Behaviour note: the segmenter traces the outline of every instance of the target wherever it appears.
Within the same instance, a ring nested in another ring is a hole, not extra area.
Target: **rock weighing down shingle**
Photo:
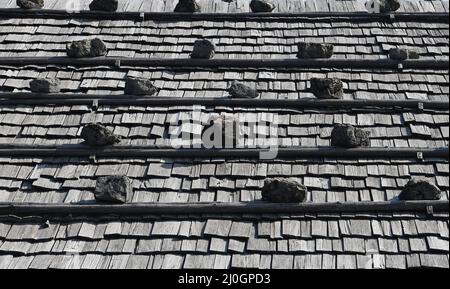
[[[67,44],[66,50],[69,57],[79,58],[86,57],[95,57],[102,56],[106,55],[107,51],[106,46],[102,40],[97,38],[93,39],[88,39],[79,41],[75,41],[71,43]]]
[[[90,10],[97,11],[104,11],[113,12],[117,10],[118,6],[118,0],[93,0],[90,4],[89,6]]]
[[[322,99],[341,99],[343,96],[343,84],[341,80],[336,78],[310,78],[310,90],[317,98]]]
[[[303,42],[298,44],[298,50],[297,57],[300,58],[306,59],[313,58],[330,58],[333,54],[334,50],[334,46],[331,44],[308,43],[307,43]]]
[[[37,78],[39,79],[35,79],[30,82],[30,90],[35,93],[56,93],[60,92],[61,88],[60,87],[60,80],[56,78],[47,78],[45,79],[41,78]]]
[[[214,57],[215,53],[215,45],[211,42],[209,40],[203,39],[201,40],[196,40],[193,47],[193,51],[191,54],[191,58],[198,59],[210,59]]]
[[[150,96],[156,94],[159,90],[158,88],[153,85],[152,81],[148,79],[138,78],[127,78],[125,81],[125,94],[130,95],[148,95]]]
[[[199,4],[198,4],[196,0],[179,0],[174,10],[174,12],[181,12],[190,13],[201,12],[201,8]]]
[[[44,4],[44,0],[17,0],[16,3],[20,8],[25,9],[39,9],[43,8]]]
[[[420,56],[416,51],[412,50],[403,49],[399,48],[391,48],[389,52],[389,55],[390,59],[396,60],[400,60],[400,61],[408,59],[418,59],[421,57]]]
[[[307,188],[302,184],[295,180],[290,179],[276,178],[271,179],[266,179],[262,191],[262,199],[266,201],[277,203],[298,203],[306,201],[307,192]]]
[[[120,142],[120,137],[115,135],[108,129],[102,125],[93,123],[87,125],[82,128],[81,136],[89,146],[104,146],[113,145]]]
[[[233,81],[231,85],[228,90],[228,91],[233,98],[255,98],[257,97],[259,93],[256,89],[249,86],[243,84],[237,81]]]
[[[441,191],[434,185],[426,181],[420,180],[410,180],[405,186],[399,196],[399,200],[439,200],[441,197]]]
[[[265,0],[252,0],[250,3],[250,8],[252,11],[253,12],[270,12],[274,10],[275,6],[275,5]]]
[[[359,129],[347,124],[339,124],[334,127],[331,134],[331,145],[337,147],[349,148],[353,148],[362,146],[365,147],[369,146],[370,142],[369,135],[370,137],[370,132]]]
[[[124,176],[107,176],[105,177],[100,177],[97,179],[96,186],[94,194],[96,200],[104,202],[119,203],[125,203],[129,200],[132,195],[132,188],[131,181],[128,177]]]
[[[371,8],[368,10],[378,13],[385,13],[397,11],[401,6],[400,1],[398,0],[371,0],[367,2],[366,3],[366,7]]]

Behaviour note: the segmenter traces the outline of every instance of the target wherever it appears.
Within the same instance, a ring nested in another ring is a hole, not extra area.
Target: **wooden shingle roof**
[[[119,10],[113,14],[83,11],[79,14],[65,13],[62,1],[47,1],[43,11],[27,11],[16,9],[14,0],[0,0],[0,268],[386,268],[449,267],[449,179],[448,156],[449,128],[449,81],[448,70],[449,44],[448,1],[404,1],[396,16],[366,14],[363,1],[304,1],[282,0],[271,15],[248,16],[248,1],[199,0],[206,14],[178,15],[171,14],[176,1],[119,1]],[[211,115],[233,116],[243,120],[244,145],[238,150],[171,150],[172,136],[180,132],[196,137]],[[308,187],[307,203],[287,206],[261,202],[261,191],[265,178],[291,176]],[[127,205],[109,206],[96,203],[93,194],[98,176],[125,174],[132,180],[133,194]],[[344,122],[371,132],[370,148],[343,150],[331,147],[331,131],[334,126]],[[121,144],[112,148],[96,150],[83,145],[80,137],[82,126],[92,122],[101,123],[123,138]],[[396,198],[410,178],[428,180],[443,192],[440,201],[399,202]],[[71,41],[96,37],[103,39],[108,49],[106,57],[73,60],[66,57],[65,44]],[[318,101],[308,89],[311,77],[336,77],[344,82],[344,100]],[[332,59],[313,61],[296,60],[297,42],[334,43],[336,52]],[[160,90],[153,98],[124,96],[125,77],[150,78]],[[258,152],[265,147],[249,138],[255,129],[264,135],[271,129],[276,132],[280,155],[272,160],[258,159]],[[205,38],[215,43],[217,50],[214,60],[188,60],[194,40]],[[32,79],[54,77],[61,79],[61,94],[31,94],[29,84]],[[233,80],[256,86],[260,93],[257,99],[230,100],[227,90]],[[388,60],[389,49],[396,47],[415,49],[421,59],[402,62]],[[265,120],[269,127],[253,128],[251,123]],[[80,8],[86,11],[90,1],[82,0]]]

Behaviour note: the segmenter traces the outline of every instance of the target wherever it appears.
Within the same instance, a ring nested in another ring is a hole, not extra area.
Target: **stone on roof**
[[[102,11],[113,12],[117,10],[118,6],[118,0],[93,0],[89,5],[90,10],[97,11]]]
[[[77,58],[92,57],[97,57],[106,55],[107,49],[105,43],[101,40],[97,38],[89,39],[77,41],[73,41],[72,43],[67,44],[66,51],[69,57]]]
[[[271,12],[275,9],[275,5],[272,3],[266,0],[252,0],[250,3],[250,8],[252,12]]]
[[[214,57],[216,48],[214,44],[210,41],[205,39],[200,39],[202,40],[196,40],[194,43],[193,50],[191,54],[191,58],[198,59],[210,59]]]
[[[414,50],[410,50],[398,48],[391,48],[389,51],[389,57],[394,60],[399,60],[401,61],[409,59],[419,59],[420,57],[420,55]]]
[[[23,9],[40,9],[44,7],[44,0],[17,0],[16,2],[17,6],[18,6]]]
[[[59,79],[55,78],[47,78],[45,79],[41,78],[37,78],[39,79],[35,79],[30,82],[30,90],[35,93],[56,93],[61,91],[61,86],[60,88],[61,83]]]
[[[441,193],[440,189],[433,184],[423,180],[419,180],[411,179],[405,186],[399,196],[399,200],[439,200],[441,197]]]
[[[125,81],[125,94],[130,95],[146,95],[151,96],[157,93],[160,90],[156,87],[155,87],[152,81],[148,79],[138,78],[127,78]]]
[[[96,200],[101,202],[118,203],[126,203],[132,196],[132,186],[131,182],[129,178],[125,176],[113,175],[115,176],[111,176],[99,177],[96,182],[96,187],[94,193]]]
[[[297,57],[300,58],[306,59],[313,58],[329,58],[333,55],[334,51],[334,47],[332,44],[328,44],[310,43],[303,42],[298,44],[298,50]]]
[[[120,142],[120,137],[115,135],[108,129],[104,125],[94,123],[90,123],[83,127],[81,133],[81,137],[85,140],[88,145],[93,146],[104,146],[113,145]]]
[[[326,78],[322,79],[318,78],[310,78],[310,90],[317,98],[322,99],[341,99],[343,96],[343,84],[341,80],[336,78]]]
[[[198,4],[196,0],[179,0],[174,10],[174,12],[181,12],[188,13],[201,12],[201,8],[199,4]]]
[[[351,125],[345,124],[340,125],[336,125],[333,129],[331,135],[331,145],[333,146],[346,148],[365,147],[369,146],[369,140],[370,132],[357,128]]]
[[[257,97],[259,93],[256,89],[244,84],[237,81],[233,81],[230,86],[228,90],[228,91],[233,98],[255,98]]]
[[[300,203],[305,201],[307,193],[307,188],[296,180],[279,178],[272,179],[268,179],[264,181],[264,186],[261,193],[262,199],[269,202],[278,203]]]

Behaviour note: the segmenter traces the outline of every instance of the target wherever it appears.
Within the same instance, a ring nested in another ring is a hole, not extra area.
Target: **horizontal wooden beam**
[[[48,9],[32,10],[9,8],[0,8],[0,17],[5,18],[41,18],[64,19],[75,19],[79,18],[84,19],[101,20],[105,19],[114,20],[127,20],[142,21],[146,20],[163,21],[196,21],[200,20],[215,21],[265,21],[272,22],[281,21],[285,22],[308,21],[315,21],[320,20],[340,22],[342,21],[351,22],[425,22],[448,23],[448,13],[430,12],[411,13],[409,12],[387,13],[347,12],[309,12],[287,13],[186,13],[164,12],[140,12],[136,11],[132,12],[125,11],[109,12],[81,10],[73,13],[63,10],[52,10]]]
[[[417,69],[449,70],[449,60],[411,60],[399,61],[388,59],[371,60],[355,59],[294,59],[202,59],[178,58],[164,59],[109,57],[81,58],[59,57],[0,57],[0,65],[9,66],[18,66],[37,65],[46,66],[51,65],[83,67],[90,66],[133,67],[158,67],[197,68],[212,68],[216,69],[223,68],[229,69],[230,67],[237,68],[285,68],[294,69],[317,68],[368,69]]]
[[[396,109],[394,108],[428,109],[449,110],[449,102],[439,101],[403,100],[332,100],[310,99],[243,99],[221,98],[172,98],[150,97],[127,95],[106,95],[72,94],[50,94],[28,93],[0,93],[0,105],[91,105],[95,99],[99,105],[135,105],[158,106],[190,106],[194,105],[236,107],[254,107],[277,108],[344,108],[355,108],[374,107]]]
[[[15,215],[20,216],[27,215],[31,216],[48,215],[104,215],[109,214],[130,216],[131,215],[159,214],[166,215],[193,214],[272,214],[295,213],[356,213],[387,212],[449,212],[449,201],[445,200],[443,201],[399,201],[377,202],[321,203],[297,203],[299,204],[281,203],[253,202],[245,203],[194,203],[190,204],[182,203],[132,203],[119,205],[101,204],[86,204],[82,205],[72,204],[48,204],[26,203],[0,203],[0,215]]]
[[[256,158],[260,158],[263,153],[268,151],[268,149],[237,148],[233,149],[212,149],[190,148],[175,149],[161,146],[157,147],[145,146],[146,147],[134,146],[120,146],[120,145],[104,148],[94,148],[83,145],[74,145],[52,146],[14,145],[2,144],[0,147],[0,156],[6,156],[61,157],[87,157],[91,156],[104,157],[128,157],[163,158],[225,158],[229,157]],[[297,148],[276,148],[276,158],[315,158],[320,157],[343,158],[441,158],[449,159],[449,148],[360,148],[346,149],[330,147],[309,148],[305,147],[299,147]]]

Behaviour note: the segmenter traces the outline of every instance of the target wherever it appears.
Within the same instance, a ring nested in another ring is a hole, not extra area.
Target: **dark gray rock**
[[[255,98],[259,95],[258,91],[254,88],[252,88],[237,81],[233,81],[231,85],[228,90],[228,91],[233,98]]]
[[[69,57],[77,58],[88,57],[95,57],[102,56],[106,55],[107,51],[106,46],[102,40],[96,38],[94,39],[89,39],[85,40],[77,41],[67,44],[66,50]]]
[[[420,56],[416,51],[398,48],[391,48],[389,52],[389,55],[390,59],[397,60],[401,61],[409,59],[418,59],[421,57]]]
[[[341,99],[343,96],[343,84],[341,80],[334,78],[322,78],[324,79],[316,78],[310,78],[310,90],[317,98],[322,99]]]
[[[35,79],[30,82],[30,90],[35,93],[56,93],[60,92],[61,88],[60,87],[60,80],[55,78],[50,79],[46,79],[38,78],[40,79]]]
[[[97,201],[113,203],[125,203],[129,201],[132,195],[132,186],[131,181],[128,177],[124,176],[107,176],[105,177],[99,177],[96,182],[96,186],[94,194],[95,198]]]
[[[130,95],[146,95],[150,96],[155,94],[160,90],[156,87],[155,87],[151,81],[147,79],[137,78],[127,78],[125,81],[125,94]]]
[[[370,12],[375,11],[373,12],[380,13],[387,13],[397,11],[401,6],[400,1],[398,0],[371,0],[366,3],[366,7],[368,7]]]
[[[331,134],[331,145],[337,147],[349,148],[353,148],[363,146],[361,147],[366,147],[370,145],[370,132],[359,129],[352,126],[352,125],[343,124],[341,125],[336,125],[333,130]]]
[[[413,50],[408,50],[408,59],[419,59],[420,57],[419,53],[417,51]]]
[[[265,180],[263,189],[262,190],[262,199],[269,202],[278,203],[300,203],[306,201],[307,192],[307,188],[302,184],[295,180],[279,178]]]
[[[201,12],[201,8],[199,4],[198,4],[196,0],[179,0],[179,1],[174,10],[174,12],[193,13],[197,12]]]
[[[303,58],[307,59],[312,58],[330,58],[333,54],[334,48],[335,47],[331,44],[305,43],[304,42],[298,44],[298,50],[297,57],[299,58]]]
[[[90,4],[89,6],[90,10],[95,11],[99,11],[114,12],[117,10],[118,6],[118,0],[93,0]]]
[[[389,55],[390,59],[399,60],[406,60],[408,57],[408,51],[405,49],[396,48],[392,48],[391,50],[390,48]]]
[[[44,5],[44,0],[17,0],[16,2],[17,6],[18,6],[23,9],[42,9]]]
[[[106,146],[113,145],[120,142],[120,137],[115,135],[108,129],[102,125],[93,123],[87,125],[82,128],[81,136],[89,146]]]
[[[194,44],[193,51],[191,54],[191,58],[198,59],[210,59],[214,57],[215,53],[215,45],[211,42],[207,40],[203,39],[204,40],[196,40]]]
[[[438,187],[426,181],[420,180],[410,180],[405,186],[399,196],[399,200],[439,200],[441,197],[441,192]]]
[[[250,4],[250,9],[253,10],[251,11],[256,13],[261,12],[271,12],[274,10],[275,6],[275,5],[267,1],[263,0],[252,0]]]

